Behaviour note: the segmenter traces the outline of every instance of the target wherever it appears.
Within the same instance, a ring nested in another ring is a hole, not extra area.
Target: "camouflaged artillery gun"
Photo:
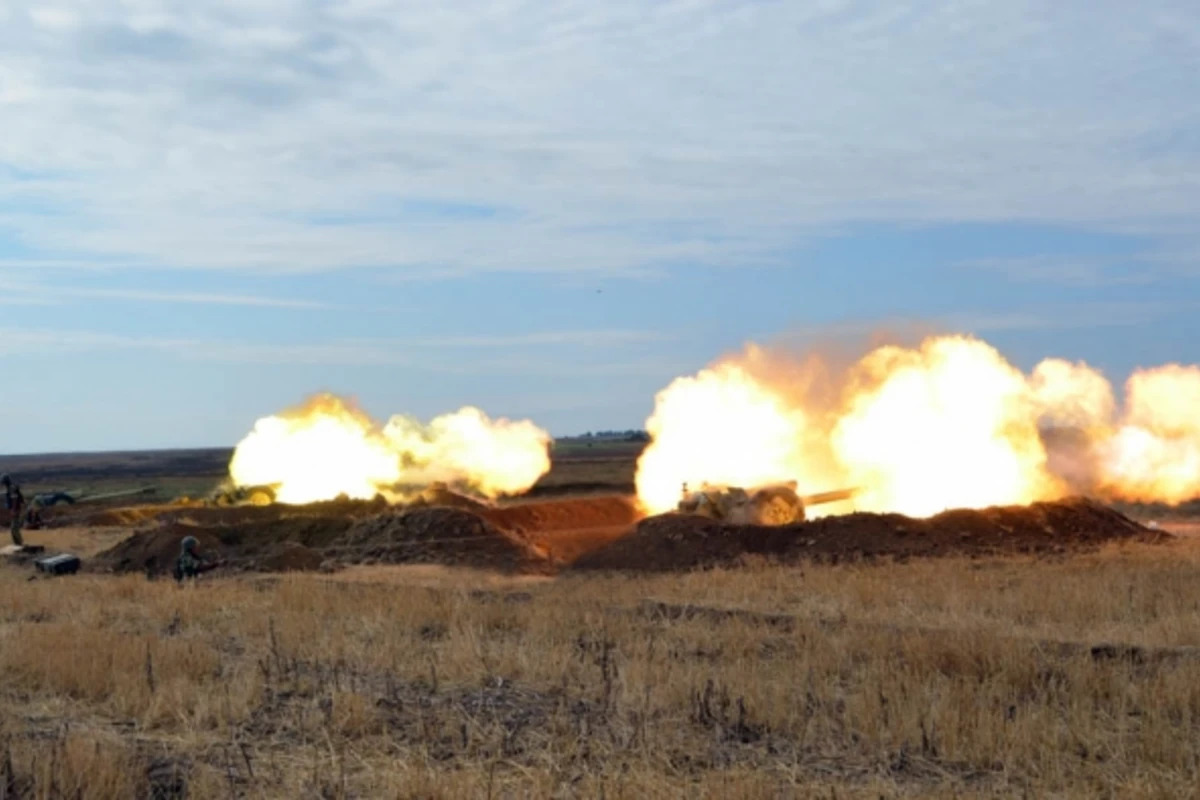
[[[701,490],[689,492],[687,485],[683,485],[683,495],[677,507],[678,512],[704,516],[734,524],[783,525],[806,521],[808,507],[851,499],[858,493],[858,489],[844,489],[802,496],[797,493],[797,482],[789,482],[766,485],[750,490],[739,487],[701,485]]]
[[[147,486],[135,489],[95,494],[90,495],[82,492],[70,492],[59,490],[39,493],[32,496],[25,509],[24,529],[38,530],[44,523],[42,511],[47,508],[63,504],[72,506],[120,498],[157,494],[158,486]]]
[[[157,493],[157,487],[151,486],[137,489],[88,495],[83,493],[75,493],[59,490],[34,494],[27,501],[22,498],[19,487],[12,483],[8,476],[4,476],[5,485],[15,488],[15,508],[11,510],[9,522],[13,544],[0,548],[0,555],[18,559],[43,553],[46,546],[25,544],[22,534],[23,530],[39,530],[45,523],[42,513],[45,508],[65,504],[72,506],[116,498]],[[38,570],[50,574],[70,574],[79,569],[79,557],[64,553],[47,558],[39,559],[35,564]]]
[[[205,504],[221,507],[254,505],[252,506],[267,506],[276,502],[278,485],[238,486],[229,481],[224,481],[210,493],[204,500]]]

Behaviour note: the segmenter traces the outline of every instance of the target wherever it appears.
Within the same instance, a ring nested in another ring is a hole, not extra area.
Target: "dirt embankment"
[[[631,534],[582,557],[572,566],[586,570],[671,571],[735,564],[747,556],[764,556],[782,562],[815,561],[832,563],[887,558],[1048,554],[1090,549],[1112,541],[1159,540],[1165,535],[1143,526],[1106,507],[1087,500],[1079,500],[979,510],[953,510],[928,519],[913,519],[901,515],[860,513],[823,518],[804,523],[778,527],[729,525],[699,516],[668,514],[646,519]]]
[[[1090,549],[1107,542],[1164,539],[1166,534],[1143,526],[1100,504],[1082,500],[980,510],[955,510],[925,520],[893,514],[851,514],[780,527],[730,525],[699,516],[668,514],[636,521],[637,513],[630,498],[592,497],[494,507],[470,502],[376,509],[365,503],[320,504],[299,508],[190,509],[178,518],[160,519],[97,558],[100,569],[162,573],[171,571],[183,536],[196,535],[203,551],[223,560],[233,569],[267,571],[330,569],[349,564],[400,563],[460,565],[512,573],[548,573],[568,565],[583,570],[673,571],[736,564],[747,556],[763,556],[780,562],[815,561],[828,562],[935,557],[1062,553]]]
[[[173,569],[184,536],[196,536],[201,554],[224,561],[230,569],[252,571],[306,571],[352,564],[387,563],[430,563],[471,566],[509,572],[544,572],[548,563],[544,553],[522,536],[499,528],[474,512],[439,506],[392,510],[369,515],[314,513],[262,519],[246,519],[226,514],[221,522],[189,520],[164,521],[138,532],[97,557],[98,567],[115,571],[166,575]],[[236,509],[261,513],[265,509]]]
[[[544,572],[547,567],[545,554],[517,533],[498,527],[485,518],[464,509],[441,507],[426,507],[384,514],[359,521],[327,552],[340,564],[401,563],[432,563],[494,569],[506,572]]]
[[[276,504],[268,506],[210,506],[198,501],[164,503],[127,506],[96,504],[56,506],[42,511],[43,526],[50,529],[70,526],[91,527],[129,527],[156,521],[167,523],[181,521],[204,525],[223,525],[262,522],[285,517],[315,517],[335,515],[344,515],[357,518],[379,513],[390,506],[382,497],[371,500],[336,500],[303,505]]]
[[[317,569],[325,560],[322,551],[343,536],[354,524],[353,518],[335,517],[292,517],[225,525],[199,525],[187,522],[171,521],[140,531],[97,556],[97,564],[117,572],[145,572],[149,574],[169,573],[173,568],[184,537],[193,535],[198,541],[200,554],[212,559],[221,559],[234,568],[250,570],[273,571],[292,569]]]
[[[154,505],[108,508],[96,510],[81,514],[77,513],[73,514],[61,512],[45,520],[45,527],[52,528],[76,525],[90,527],[130,527],[142,524],[162,516],[178,512],[181,506],[164,505]]]
[[[598,496],[549,501],[519,503],[510,505],[484,508],[480,513],[497,526],[506,530],[531,535],[547,532],[575,531],[633,525],[639,516],[632,499],[620,496]]]

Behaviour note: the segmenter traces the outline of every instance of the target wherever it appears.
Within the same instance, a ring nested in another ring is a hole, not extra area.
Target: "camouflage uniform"
[[[180,554],[176,562],[174,574],[176,580],[181,582],[186,578],[194,578],[200,574],[204,560],[195,550],[198,540],[192,536],[186,536],[182,541]]]

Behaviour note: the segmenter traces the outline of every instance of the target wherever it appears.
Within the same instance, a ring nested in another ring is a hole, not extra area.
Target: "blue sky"
[[[260,417],[323,389],[353,395],[378,417],[405,411],[425,418],[471,403],[494,415],[530,417],[556,434],[643,424],[659,388],[749,340],[804,342],[860,337],[881,326],[910,323],[980,334],[1026,369],[1047,354],[1090,361],[1119,382],[1134,365],[1200,361],[1200,89],[1200,7],[1185,0],[871,3],[702,0],[522,3],[280,2],[175,5],[107,0],[0,6],[0,349],[8,378],[0,398],[0,453],[232,444]]]

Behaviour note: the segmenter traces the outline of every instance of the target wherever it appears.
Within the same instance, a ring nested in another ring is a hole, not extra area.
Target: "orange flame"
[[[1133,373],[1126,385],[1127,409],[1124,421],[1111,437],[1099,444],[1106,482],[1112,492],[1124,499],[1178,503],[1200,496],[1200,388],[1200,367],[1173,364]]]
[[[274,485],[279,502],[299,504],[333,499],[343,494],[353,499],[370,499],[379,494],[392,497],[405,486],[422,485],[437,481],[464,484],[490,497],[527,490],[550,469],[549,435],[528,421],[490,420],[482,411],[470,407],[436,418],[426,426],[409,417],[395,416],[383,427],[345,399],[321,393],[299,407],[259,420],[250,434],[237,446],[230,464],[230,478],[238,486]]]
[[[820,474],[811,470],[804,449],[810,422],[803,409],[788,404],[785,398],[754,379],[742,366],[728,362],[700,372],[697,376],[678,379],[658,395],[657,411],[646,425],[652,442],[640,459],[635,483],[640,503],[654,514],[676,507],[684,482],[698,488],[702,483],[756,486],[796,479],[804,486],[820,479]]]
[[[950,507],[978,507],[1006,503],[1027,503],[1054,495],[1059,489],[1046,471],[1046,456],[1041,446],[1033,400],[1024,376],[991,347],[976,340],[958,337],[927,340],[918,350],[887,346],[871,352],[853,368],[844,405],[831,434],[833,450],[851,485],[863,487],[855,505],[864,510],[900,512],[915,516],[931,515]]]
[[[860,492],[852,502],[811,508],[811,515],[853,509],[927,516],[951,508],[1030,503],[1084,490],[1127,498],[1176,502],[1200,495],[1200,421],[1190,411],[1200,406],[1200,368],[1172,366],[1136,373],[1127,384],[1128,403],[1120,415],[1108,379],[1086,364],[1048,358],[1026,376],[986,342],[967,336],[937,336],[915,347],[885,346],[873,350],[833,379],[835,386],[822,397],[810,386],[828,366],[812,359],[803,363],[776,357],[776,369],[763,369],[764,352],[755,346],[737,358],[724,359],[695,376],[677,379],[660,393],[646,428],[653,439],[639,462],[636,484],[640,503],[649,514],[674,509],[683,483],[748,487],[795,480],[803,493],[855,486]],[[1076,431],[1080,441],[1047,435],[1054,428]]]

